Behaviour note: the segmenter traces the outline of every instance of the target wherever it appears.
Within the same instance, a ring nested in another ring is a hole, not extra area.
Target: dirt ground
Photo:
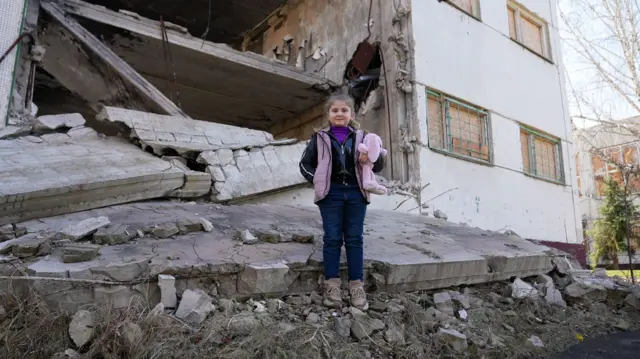
[[[110,310],[103,308],[88,308],[93,317],[91,323],[70,324],[71,316],[49,311],[36,296],[20,301],[11,297],[3,298],[0,350],[0,358],[221,358],[229,359],[262,358],[336,358],[544,358],[562,352],[584,338],[585,342],[610,333],[640,329],[640,311],[628,306],[608,305],[604,302],[584,300],[570,302],[566,308],[548,304],[542,296],[517,299],[511,283],[495,283],[491,285],[449,289],[445,291],[406,293],[370,293],[370,310],[362,312],[346,306],[342,309],[327,309],[321,305],[321,297],[314,292],[309,296],[295,296],[279,299],[252,300],[242,303],[221,298],[213,298],[215,309],[200,326],[188,325],[160,305],[153,309],[141,303],[133,303],[125,310]],[[88,342],[79,348],[75,341],[80,336]]]

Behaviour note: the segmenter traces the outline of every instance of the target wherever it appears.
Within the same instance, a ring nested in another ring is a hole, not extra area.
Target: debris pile
[[[370,293],[370,310],[364,312],[347,306],[348,292],[344,292],[345,306],[341,309],[330,309],[323,307],[321,295],[315,292],[282,298],[231,300],[197,289],[187,289],[178,294],[174,285],[175,279],[165,274],[159,279],[162,301],[153,308],[131,301],[120,310],[103,308],[77,311],[70,320],[47,312],[41,319],[34,318],[39,307],[21,311],[19,302],[2,310],[12,321],[4,330],[5,345],[1,349],[3,357],[23,357],[34,344],[27,332],[37,330],[28,324],[38,319],[40,324],[66,325],[65,336],[51,334],[46,338],[52,341],[38,346],[42,356],[56,354],[55,358],[90,357],[109,357],[119,353],[127,357],[147,357],[157,352],[168,358],[189,357],[228,358],[264,357],[347,358],[408,358],[453,357],[519,358],[543,356],[559,352],[578,342],[577,333],[587,338],[618,331],[635,329],[640,324],[640,285],[632,285],[617,278],[603,277],[600,272],[574,271],[564,274],[555,269],[552,273],[506,282],[432,292],[394,293]]]

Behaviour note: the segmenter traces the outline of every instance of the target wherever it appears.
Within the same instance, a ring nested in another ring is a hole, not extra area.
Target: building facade
[[[328,92],[347,91],[356,98],[358,119],[365,129],[380,134],[389,153],[383,176],[390,195],[374,197],[372,208],[446,217],[449,221],[493,231],[511,231],[530,239],[568,244],[583,243],[574,158],[558,26],[556,0],[377,0],[373,1],[351,0],[245,0],[258,10],[248,14],[232,0],[220,0],[225,4],[216,15],[229,21],[211,21],[198,6],[169,6],[177,0],[152,6],[143,1],[105,0],[63,0],[59,6],[43,0],[40,8],[60,16],[52,23],[49,15],[36,20],[41,43],[48,49],[39,67],[33,97],[41,115],[78,111],[90,120],[103,105],[181,116],[268,132],[276,138],[307,140],[313,131],[327,123],[321,102]],[[238,202],[271,202],[312,206],[313,192],[307,187],[274,184],[257,196],[239,196]],[[74,24],[75,37],[93,39],[81,49],[58,34],[68,32],[64,12],[82,19],[87,28]],[[119,80],[83,57],[88,50],[121,75]],[[18,89],[29,88],[29,76],[14,75]],[[169,50],[172,56],[148,64],[151,50],[159,58]],[[14,17],[29,18],[17,5]],[[38,0],[29,0],[30,7],[38,14]],[[121,80],[137,86],[121,87]],[[138,46],[129,46],[133,35]],[[16,25],[10,38],[17,36]],[[1,70],[8,72],[7,61]]]
[[[371,206],[431,214],[438,211],[447,215],[448,220],[491,230],[511,230],[529,239],[574,244],[582,244],[579,205],[572,145],[560,38],[558,34],[556,1],[433,0],[410,2],[410,37],[405,33],[412,65],[409,108],[404,122],[409,123],[417,161],[418,173],[420,186],[419,204],[412,201],[398,207],[401,197],[395,199],[376,197]],[[289,193],[276,196],[278,201],[287,202],[293,200],[308,203],[310,195],[296,190],[293,197]]]
[[[443,210],[451,220],[494,230],[507,227],[528,238],[561,242],[582,243],[576,185],[575,164],[572,155],[571,127],[568,109],[562,57],[561,40],[558,33],[556,1],[522,0],[518,1],[453,0],[449,1],[414,1],[412,14],[415,43],[416,90],[421,139],[429,144],[421,149],[421,175],[423,183],[431,183],[428,189],[432,196],[447,193],[431,202],[434,207]]]

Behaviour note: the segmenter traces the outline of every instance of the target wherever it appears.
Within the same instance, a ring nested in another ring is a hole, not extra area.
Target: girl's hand
[[[368,155],[363,153],[361,153],[359,157],[359,161],[364,164],[365,163],[368,161],[369,161]]]

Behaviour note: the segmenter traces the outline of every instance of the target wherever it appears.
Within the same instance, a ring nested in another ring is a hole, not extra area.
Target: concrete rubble
[[[67,308],[92,303],[97,299],[94,288],[78,285],[83,281],[98,281],[95,288],[121,286],[121,291],[129,297],[150,295],[154,303],[162,302],[171,308],[171,285],[158,287],[158,275],[172,276],[178,298],[187,289],[202,289],[208,294],[239,298],[257,295],[278,296],[319,290],[322,266],[321,225],[317,210],[312,208],[268,205],[218,206],[204,204],[169,202],[145,202],[114,206],[24,222],[14,224],[25,234],[2,244],[5,255],[0,270],[6,275],[25,273],[36,278],[51,277],[61,279],[75,300],[63,303]],[[535,276],[553,270],[556,258],[549,255],[544,247],[519,238],[448,223],[442,220],[384,211],[369,211],[365,226],[365,269],[368,287],[384,290],[401,291],[449,287],[453,285],[481,283],[519,277]],[[58,233],[83,223],[106,223],[105,217],[110,224],[73,242],[58,239]],[[436,296],[438,309],[449,316],[454,314],[453,308],[459,303],[465,309],[472,305],[459,296],[444,292]],[[31,284],[45,292],[57,288],[43,279]],[[116,233],[137,233],[109,241],[103,236],[113,228]],[[53,305],[59,305],[60,293],[48,297]],[[202,220],[210,222],[213,228],[206,233]],[[245,234],[244,243],[235,239],[239,232]],[[170,277],[163,277],[163,283],[171,283]],[[163,300],[161,292],[168,293]]]
[[[627,305],[615,306],[594,302],[563,308],[546,304],[542,295],[518,299],[499,294],[509,289],[511,284],[507,281],[485,286],[453,287],[443,292],[410,291],[406,293],[376,292],[370,294],[370,309],[364,312],[354,308],[330,309],[323,306],[321,296],[316,292],[286,296],[284,301],[277,298],[247,299],[229,299],[220,294],[210,295],[199,289],[188,289],[183,292],[177,311],[166,310],[161,303],[149,313],[131,315],[132,319],[123,325],[122,334],[126,343],[135,340],[141,345],[154,339],[145,339],[145,330],[133,321],[138,320],[149,327],[151,318],[165,327],[174,316],[188,325],[188,330],[178,321],[183,333],[220,338],[215,342],[216,358],[225,356],[226,350],[235,346],[262,345],[260,333],[269,333],[268,343],[273,343],[274,338],[286,337],[293,341],[313,340],[315,333],[322,338],[336,338],[326,350],[330,353],[344,350],[342,346],[357,343],[359,350],[370,351],[369,357],[389,358],[401,351],[424,353],[422,357],[452,356],[513,357],[518,353],[527,357],[546,357],[562,350],[576,342],[575,333],[576,328],[586,336],[594,336],[614,330],[626,331],[639,327],[640,310]],[[77,311],[68,327],[75,347],[81,348],[99,340],[91,324],[100,313],[99,309],[94,312],[83,310]],[[434,305],[446,298],[459,298],[452,303],[455,313],[467,306],[468,318],[461,318],[439,311]],[[557,290],[561,290],[553,278],[564,279],[573,284],[574,276],[561,274],[555,268],[545,275]],[[540,278],[535,276],[518,279],[534,286]],[[302,355],[300,351],[304,348],[291,342],[291,349]],[[288,341],[278,346],[281,353],[289,348]],[[628,285],[631,293],[640,287]],[[581,278],[593,278],[598,275],[590,274]],[[256,350],[268,351],[267,346]],[[566,288],[561,295],[567,295]],[[173,337],[180,335],[177,330]]]
[[[298,170],[298,161],[306,143],[293,140],[274,140],[273,136],[267,132],[172,116],[166,116],[110,107],[105,107],[96,119],[116,124],[146,151],[162,156],[172,152],[194,167],[201,167],[204,172],[192,171],[183,166],[188,175],[202,177],[202,189],[211,187],[211,200],[219,202],[240,199],[307,183]]]

